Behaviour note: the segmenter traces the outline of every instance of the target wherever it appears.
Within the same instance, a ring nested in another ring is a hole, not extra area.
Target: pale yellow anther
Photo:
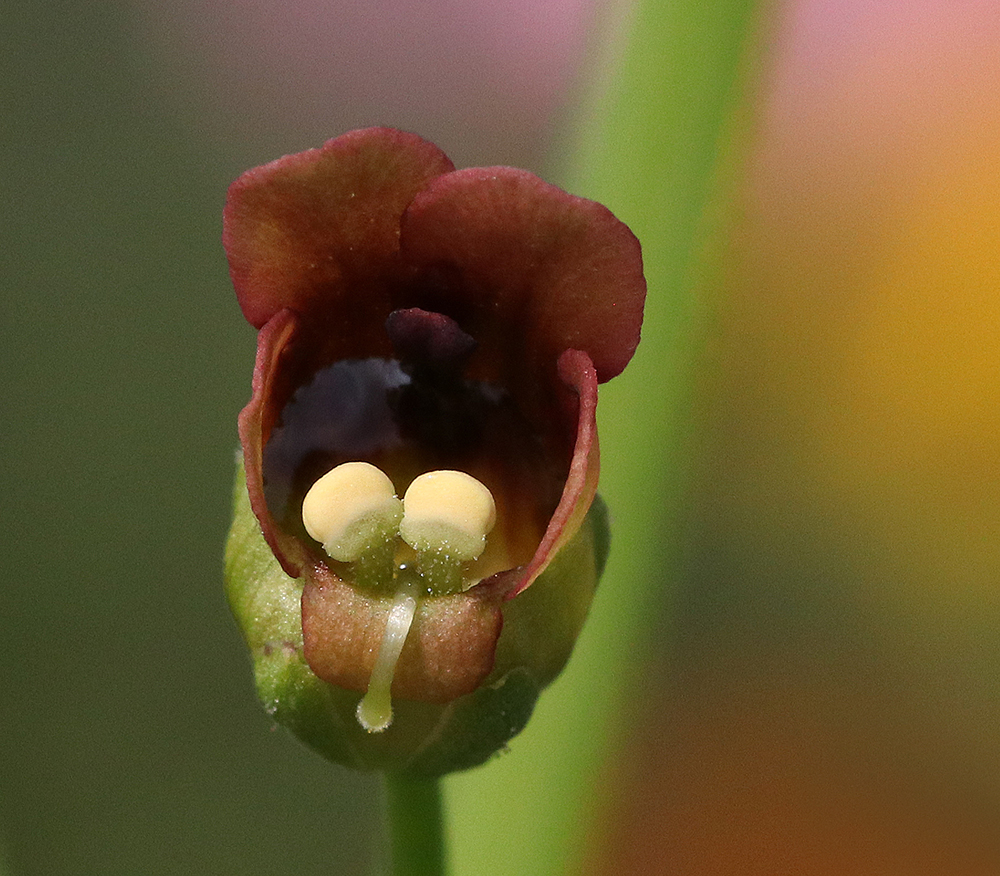
[[[460,471],[443,470],[425,473],[416,478],[410,485],[403,498],[404,515],[399,527],[399,534],[405,542],[420,552],[430,551],[442,554],[461,562],[473,560],[481,554],[485,546],[485,538],[495,525],[496,513],[494,499],[488,488],[472,476]]]
[[[340,562],[354,562],[371,549],[378,549],[394,538],[402,515],[402,505],[395,495],[392,482],[380,469],[366,462],[349,462],[337,466],[318,480],[306,494],[302,507],[302,520],[308,534],[321,543],[330,557]]]

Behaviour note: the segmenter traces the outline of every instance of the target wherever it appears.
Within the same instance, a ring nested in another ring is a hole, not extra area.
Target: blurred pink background
[[[166,87],[195,125],[211,124],[214,136],[255,144],[263,158],[315,145],[350,128],[379,124],[414,130],[442,146],[460,165],[500,163],[539,168],[587,48],[587,30],[597,9],[594,0],[445,0],[380,0],[376,2],[336,2],[301,0],[289,5],[261,0],[180,0],[170,4],[145,4],[140,25],[143,40],[160,56]]]

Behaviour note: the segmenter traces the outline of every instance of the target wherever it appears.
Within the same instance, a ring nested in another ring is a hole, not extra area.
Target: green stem
[[[384,780],[385,810],[390,850],[389,876],[446,876],[443,825],[442,801],[438,780],[405,778],[386,773]]]

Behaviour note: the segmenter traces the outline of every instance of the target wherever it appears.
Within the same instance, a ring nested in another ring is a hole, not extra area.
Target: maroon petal
[[[383,127],[354,131],[327,142],[322,148],[291,155],[245,173],[230,186],[224,217],[223,239],[238,300],[248,321],[259,329],[282,308],[291,308],[325,323],[371,309],[372,295],[385,295],[394,270],[398,270],[399,219],[410,201],[433,178],[454,169],[451,161],[435,146],[414,135]]]
[[[299,330],[299,319],[293,311],[285,309],[276,314],[259,332],[256,361],[252,381],[252,398],[238,416],[238,430],[242,446],[247,488],[252,510],[260,523],[263,536],[285,572],[293,578],[299,576],[309,556],[302,542],[286,533],[276,523],[266,503],[263,482],[263,450],[281,410],[272,400],[280,391],[276,384],[288,381],[288,371],[278,367],[282,360],[287,358]]]
[[[543,375],[565,349],[584,350],[592,359],[601,383],[620,373],[631,357],[639,340],[645,292],[640,246],[633,234],[602,205],[570,195],[527,172],[505,167],[460,170],[434,179],[415,198],[402,219],[402,255],[410,263],[435,277],[447,277],[462,297],[462,327],[480,342],[493,347],[489,355],[521,358],[516,371]]]
[[[507,598],[512,598],[527,588],[544,570],[553,557],[578,530],[595,497],[599,475],[599,449],[596,416],[598,378],[593,363],[587,354],[578,350],[566,350],[558,361],[559,378],[578,396],[576,440],[563,493],[532,559],[525,568],[516,586],[507,594]]]

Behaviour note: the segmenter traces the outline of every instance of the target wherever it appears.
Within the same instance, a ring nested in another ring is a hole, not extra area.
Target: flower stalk
[[[387,834],[389,842],[389,861],[388,876],[445,876],[446,870],[442,799],[438,779],[414,779],[387,772],[383,782]]]

